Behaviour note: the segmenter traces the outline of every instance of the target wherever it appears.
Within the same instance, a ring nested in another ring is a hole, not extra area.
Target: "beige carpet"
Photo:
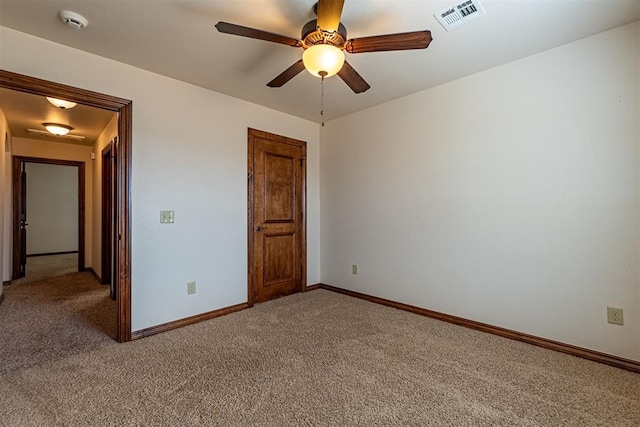
[[[0,307],[0,374],[63,358],[113,343],[116,335],[116,304],[109,296],[109,287],[100,285],[89,272],[65,274],[56,277],[27,280],[30,276],[4,287],[5,298]],[[46,270],[53,274],[52,264]]]
[[[22,284],[53,277],[71,273],[78,272],[78,253],[72,253],[70,254],[63,254],[27,257],[27,261],[25,270],[26,276],[20,279],[12,281],[12,284]]]
[[[247,310],[126,344],[112,344],[0,376],[0,425],[147,425],[167,426],[196,425],[257,425],[272,426],[295,425],[366,426],[379,425],[488,426],[492,425],[555,426],[640,426],[640,375],[363,301],[321,289],[261,304]]]

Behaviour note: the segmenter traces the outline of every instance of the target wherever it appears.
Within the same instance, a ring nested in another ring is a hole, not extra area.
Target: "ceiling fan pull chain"
[[[320,113],[322,120],[321,126],[324,127],[324,81],[324,76],[321,76],[321,109]]]

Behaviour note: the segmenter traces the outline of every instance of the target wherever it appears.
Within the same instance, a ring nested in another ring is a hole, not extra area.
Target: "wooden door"
[[[26,277],[27,247],[27,208],[27,181],[26,164],[21,162],[20,180],[19,187],[20,185],[19,198],[19,219],[20,223],[19,254],[19,277]]]
[[[113,239],[112,239],[114,216],[113,215],[113,186],[112,143],[110,143],[102,150],[102,226],[101,230],[102,234],[101,255],[101,276],[102,284],[110,284],[110,292],[112,299],[116,299],[114,284],[114,280],[112,280],[112,269]]]
[[[249,304],[260,302],[302,291],[306,286],[306,220],[305,209],[306,143],[301,141],[260,131],[249,129],[249,233]]]
[[[118,284],[118,279],[120,276],[120,251],[121,237],[118,212],[119,212],[119,203],[120,197],[118,194],[119,183],[117,171],[121,148],[119,138],[116,136],[113,141],[111,155],[111,175],[112,179],[111,186],[111,202],[110,206],[111,220],[112,227],[111,228],[111,262],[110,266],[111,276],[110,295],[113,300],[119,299]]]

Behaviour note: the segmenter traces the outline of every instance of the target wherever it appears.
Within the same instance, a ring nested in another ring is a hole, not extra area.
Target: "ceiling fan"
[[[215,26],[219,32],[257,39],[305,49],[302,58],[266,85],[270,87],[281,87],[305,69],[315,76],[323,78],[337,74],[355,93],[365,92],[370,86],[345,59],[344,51],[352,54],[368,52],[419,49],[426,49],[432,40],[431,34],[429,30],[347,39],[347,30],[340,22],[344,0],[319,0],[314,7],[317,18],[305,24],[301,32],[301,40],[264,31],[225,22],[218,22]]]

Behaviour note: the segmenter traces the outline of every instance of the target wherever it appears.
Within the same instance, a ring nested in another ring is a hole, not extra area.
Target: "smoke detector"
[[[483,7],[478,0],[464,0],[459,3],[452,6],[439,13],[434,14],[434,16],[443,27],[447,31],[480,16],[487,15]]]
[[[81,15],[72,11],[65,10],[61,10],[58,15],[62,22],[68,26],[75,29],[80,30],[85,28],[88,24],[88,20]]]

